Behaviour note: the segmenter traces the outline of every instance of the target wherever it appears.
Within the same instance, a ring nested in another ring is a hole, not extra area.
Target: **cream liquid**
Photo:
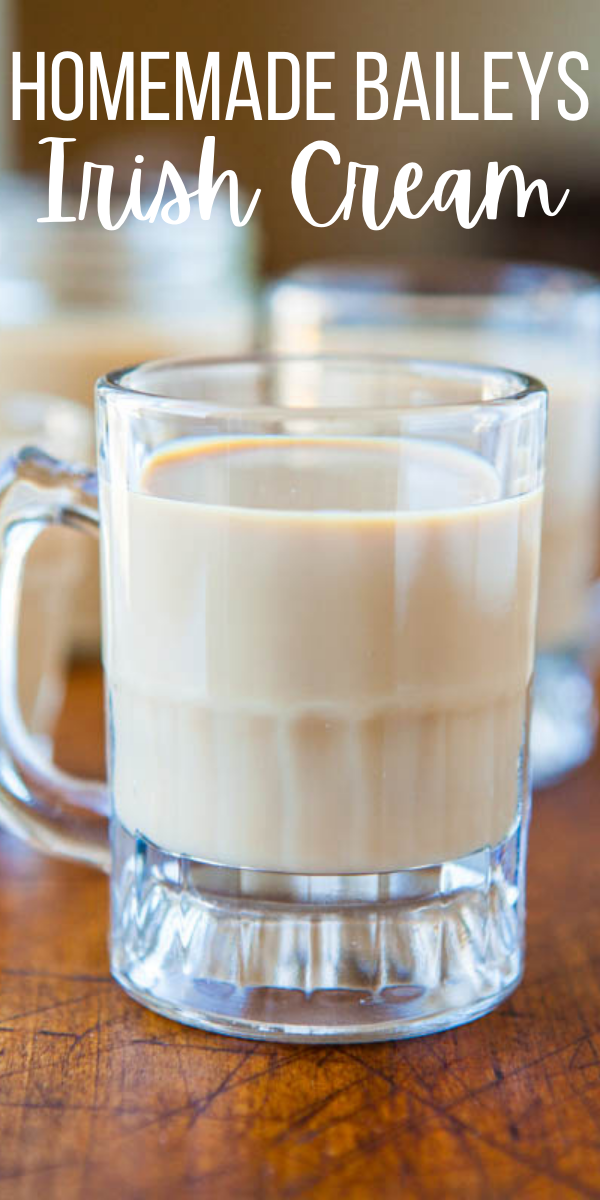
[[[540,650],[561,650],[582,645],[586,635],[590,585],[596,573],[600,554],[600,361],[592,355],[581,361],[572,345],[554,342],[548,337],[524,331],[487,330],[433,322],[428,326],[408,323],[392,330],[384,324],[344,330],[320,326],[317,312],[313,323],[303,303],[294,314],[275,314],[272,336],[275,349],[289,353],[343,352],[348,353],[393,353],[417,357],[500,365],[536,376],[550,388],[537,642]]]
[[[116,814],[124,825],[167,850],[218,863],[299,872],[379,871],[442,862],[498,842],[508,833],[518,810],[518,761],[522,749],[533,658],[541,493],[501,501],[496,474],[490,465],[468,452],[426,442],[347,439],[295,442],[282,438],[177,443],[151,456],[135,491],[102,482],[104,650],[111,716],[111,773]]]

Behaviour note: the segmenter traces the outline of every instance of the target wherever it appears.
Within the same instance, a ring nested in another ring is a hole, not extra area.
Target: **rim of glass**
[[[108,396],[125,401],[136,402],[146,409],[160,408],[171,415],[177,411],[189,414],[281,419],[282,414],[305,418],[352,416],[445,414],[483,410],[514,409],[520,412],[545,401],[548,387],[536,377],[501,366],[439,359],[424,359],[393,354],[320,354],[316,355],[257,353],[246,356],[205,358],[197,357],[177,357],[151,360],[109,372],[97,381],[96,394],[101,399]],[[197,371],[201,380],[251,371],[265,373],[287,367],[329,367],[350,371],[354,368],[387,374],[395,367],[408,378],[427,380],[443,386],[444,381],[479,383],[483,390],[486,382],[504,386],[500,394],[447,402],[442,397],[433,401],[379,404],[344,404],[308,406],[304,404],[224,404],[218,399],[194,398],[178,394],[175,382],[178,371]],[[136,380],[154,372],[157,376],[173,374],[173,386],[150,391],[148,387],[136,387]]]
[[[296,287],[311,291],[351,291],[355,288],[383,295],[408,294],[431,298],[457,295],[467,301],[494,295],[523,299],[551,292],[573,297],[600,292],[600,277],[587,269],[540,261],[478,257],[468,258],[455,257],[439,258],[423,256],[392,262],[371,257],[308,261],[274,278],[271,287],[271,294],[281,287]]]

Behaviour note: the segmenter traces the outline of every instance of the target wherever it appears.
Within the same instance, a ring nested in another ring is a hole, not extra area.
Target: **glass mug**
[[[4,804],[17,827],[38,845],[110,869],[112,885],[111,963],[114,976],[135,999],[171,1018],[223,1033],[290,1041],[365,1041],[417,1035],[463,1023],[490,1010],[518,984],[522,972],[525,868],[530,792],[528,740],[539,556],[546,397],[542,384],[507,370],[449,364],[353,358],[293,360],[266,358],[217,362],[157,362],[111,374],[97,386],[98,474],[82,472],[26,449],[17,460],[14,489],[25,480],[31,489],[3,526],[4,555],[0,578],[0,687]],[[73,779],[40,760],[22,725],[14,685],[20,571],[30,546],[49,523],[101,532],[103,649],[107,701],[108,787]]]
[[[288,353],[389,353],[474,362],[505,363],[543,378],[549,389],[549,415],[532,740],[533,779],[536,786],[551,783],[586,760],[594,746],[597,718],[590,658],[596,635],[592,633],[592,584],[600,564],[600,282],[585,272],[538,265],[462,260],[408,262],[399,266],[322,263],[292,271],[275,285],[270,294],[268,336],[271,348]]]
[[[70,628],[73,617],[72,589],[81,579],[81,560],[73,541],[63,530],[52,530],[38,543],[27,566],[19,631],[19,688],[21,709],[27,726],[48,749],[51,743],[55,722],[62,704],[70,646]],[[12,477],[13,465],[11,457],[24,443],[32,443],[49,453],[64,454],[76,462],[88,462],[93,452],[94,437],[91,414],[78,405],[56,395],[17,392],[0,396],[0,503],[5,521],[11,512],[2,496],[3,486]]]

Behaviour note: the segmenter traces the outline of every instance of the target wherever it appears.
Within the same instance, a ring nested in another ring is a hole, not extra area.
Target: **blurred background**
[[[600,16],[597,0],[507,0],[502,5],[479,0],[368,0],[349,0],[343,5],[326,0],[306,0],[300,5],[271,0],[207,0],[202,5],[185,0],[104,0],[101,5],[75,4],[70,0],[0,0],[3,5],[2,49],[5,110],[8,103],[11,48],[22,50],[23,78],[34,78],[36,50],[44,49],[48,60],[66,48],[87,58],[91,50],[102,51],[109,81],[115,80],[122,50],[187,50],[194,75],[200,80],[209,49],[221,52],[222,94],[227,96],[237,51],[250,51],[265,115],[268,50],[290,51],[302,60],[308,50],[335,50],[335,63],[321,63],[316,76],[333,81],[332,93],[322,92],[322,107],[336,110],[336,122],[305,122],[301,111],[294,121],[255,122],[249,110],[237,110],[234,121],[135,122],[79,119],[67,124],[49,116],[44,123],[35,119],[35,95],[24,93],[22,121],[2,130],[4,162],[29,172],[47,172],[48,148],[37,145],[40,138],[54,134],[78,139],[68,156],[73,175],[85,158],[122,163],[128,180],[136,152],[161,163],[167,154],[180,169],[196,170],[203,135],[216,134],[219,165],[234,168],[247,190],[262,189],[258,210],[264,230],[265,266],[274,273],[305,259],[346,255],[398,255],[427,253],[523,255],[600,266],[600,237],[595,216],[600,184],[600,168],[596,155],[600,117],[600,78],[595,55],[600,42]],[[514,187],[508,186],[498,222],[482,221],[473,231],[461,231],[453,213],[432,213],[411,224],[397,215],[381,233],[366,230],[358,204],[351,220],[321,231],[310,226],[298,214],[290,194],[291,169],[299,150],[317,137],[333,141],[340,151],[343,167],[335,168],[322,154],[313,169],[311,188],[323,220],[331,214],[341,198],[348,160],[379,165],[382,208],[387,208],[398,168],[413,158],[423,166],[428,195],[442,170],[468,167],[473,171],[475,195],[480,198],[488,160],[520,164],[529,181],[539,175],[546,179],[552,200],[569,187],[572,193],[558,218],[545,218],[533,203],[525,220],[515,218]],[[461,51],[461,108],[483,111],[483,51],[512,51],[515,59],[497,64],[497,78],[511,81],[510,93],[496,92],[498,110],[509,106],[515,113],[513,122],[422,122],[419,110],[406,110],[401,121],[356,122],[355,104],[356,51],[379,51],[387,56],[392,111],[405,51],[418,51],[427,88],[433,89],[436,50]],[[590,98],[589,114],[580,122],[567,122],[558,115],[557,96],[576,101],[558,80],[557,57],[572,49],[586,53],[591,68],[581,80]],[[531,123],[529,95],[515,52],[525,50],[536,75],[547,49],[555,52],[542,94],[540,122]],[[172,64],[154,63],[153,78],[174,79]],[[174,108],[174,96],[156,92],[157,108]]]

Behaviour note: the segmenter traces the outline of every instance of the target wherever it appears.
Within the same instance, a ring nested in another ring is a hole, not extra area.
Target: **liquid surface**
[[[112,719],[112,782],[116,811],[125,826],[168,850],[215,862],[301,872],[378,871],[445,861],[497,842],[508,833],[517,813],[519,763],[532,667],[541,495],[500,500],[497,476],[488,463],[462,450],[426,442],[342,439],[300,442],[278,439],[174,443],[148,459],[135,490],[102,483],[105,628],[104,649]]]
[[[224,444],[220,439],[198,443],[184,440],[154,454],[141,474],[141,491],[156,497],[235,509],[268,510],[281,514],[301,513],[311,520],[329,520],[331,514],[399,519],[404,512],[443,511],[484,504],[500,498],[498,475],[491,464],[469,452],[433,442],[424,443],[415,439],[359,438],[288,438],[281,436],[276,439],[238,438]]]

